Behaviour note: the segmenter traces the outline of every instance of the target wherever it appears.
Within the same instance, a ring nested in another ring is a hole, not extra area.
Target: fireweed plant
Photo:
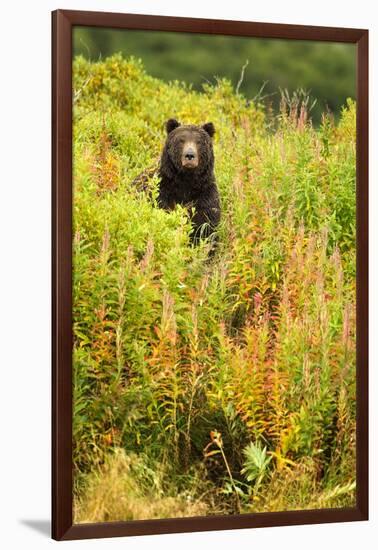
[[[165,83],[146,74],[140,61],[114,56],[99,62],[74,59],[74,201],[73,284],[74,476],[75,522],[87,522],[354,506],[355,495],[355,103],[348,99],[337,124],[327,112],[316,129],[311,123],[308,96],[300,91],[291,96],[283,91],[280,112],[274,115],[258,102],[247,101],[228,81],[221,79],[197,92],[181,82]],[[164,122],[173,116],[182,122],[198,124],[211,119],[217,130],[214,140],[217,181],[223,205],[217,251],[209,262],[207,241],[196,247],[190,246],[190,222],[184,207],[168,213],[156,207],[157,177],[150,177],[151,194],[137,192],[131,181],[144,170],[157,165],[164,138]]]

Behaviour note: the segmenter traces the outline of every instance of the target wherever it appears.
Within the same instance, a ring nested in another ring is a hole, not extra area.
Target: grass
[[[348,99],[337,124],[326,113],[319,128],[312,127],[304,94],[283,95],[280,116],[264,112],[262,105],[249,103],[224,80],[197,93],[179,82],[165,83],[147,75],[139,61],[115,56],[94,64],[77,57],[74,62],[74,420],[75,522],[105,521],[350,506],[355,503],[355,104]],[[208,243],[195,248],[189,245],[190,224],[183,207],[167,214],[143,193],[137,193],[131,182],[139,173],[158,162],[164,138],[164,123],[170,116],[187,123],[213,122],[217,131],[214,142],[217,180],[222,203],[218,253],[208,262]]]

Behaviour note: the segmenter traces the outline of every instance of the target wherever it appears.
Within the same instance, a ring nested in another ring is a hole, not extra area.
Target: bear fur
[[[215,131],[214,125],[210,122],[201,126],[193,125],[181,125],[176,119],[169,119],[166,123],[167,138],[161,156],[158,172],[160,181],[157,202],[159,207],[168,210],[174,209],[177,203],[186,207],[190,215],[193,228],[192,237],[192,242],[198,243],[199,239],[208,237],[213,233],[220,221],[221,213],[219,196],[214,173],[214,165],[213,138]]]

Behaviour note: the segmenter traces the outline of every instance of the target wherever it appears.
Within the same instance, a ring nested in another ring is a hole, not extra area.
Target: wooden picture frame
[[[52,13],[52,291],[52,535],[55,540],[65,540],[150,534],[247,528],[367,520],[368,516],[368,30],[335,28],[157,16],[58,10]],[[77,25],[125,29],[156,30],[298,40],[330,41],[351,43],[357,46],[357,314],[357,501],[355,508],[305,510],[262,513],[231,516],[216,516],[84,524],[73,524],[72,425],[72,113],[72,28]]]

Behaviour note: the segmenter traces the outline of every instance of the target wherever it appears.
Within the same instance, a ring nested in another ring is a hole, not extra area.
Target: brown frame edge
[[[202,19],[62,10],[57,10],[52,13],[52,537],[56,540],[63,540],[233,529],[368,520],[368,515],[368,34],[367,30]],[[73,25],[231,35],[302,40],[348,42],[357,44],[357,202],[357,469],[357,500],[355,508],[272,512],[231,516],[213,516],[186,518],[85,524],[73,524],[72,427],[72,42],[72,29]]]

